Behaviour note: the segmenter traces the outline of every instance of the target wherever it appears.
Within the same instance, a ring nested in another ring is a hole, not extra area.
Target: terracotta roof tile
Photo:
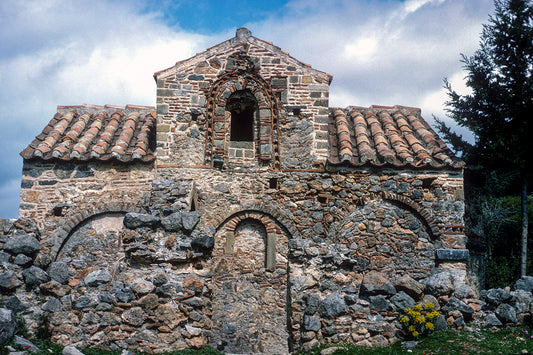
[[[102,160],[114,159],[124,162],[135,160],[150,161],[155,159],[153,150],[154,144],[156,115],[154,107],[129,105],[125,107],[106,105],[107,106],[82,105],[80,106],[58,106],[58,111],[49,123],[27,148],[21,152],[21,156],[26,159],[34,159],[87,160],[91,159]]]
[[[367,166],[384,166],[414,168],[441,169],[446,168],[459,169],[464,166],[464,162],[454,156],[450,150],[421,116],[419,109],[400,106],[373,106],[366,108],[353,106],[345,109],[333,108],[329,120],[329,154],[328,162],[333,165]]]

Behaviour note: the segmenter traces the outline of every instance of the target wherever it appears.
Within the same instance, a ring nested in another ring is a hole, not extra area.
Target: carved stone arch
[[[258,136],[256,141],[259,160],[276,168],[280,168],[279,139],[279,105],[270,85],[259,75],[253,71],[234,70],[225,74],[213,84],[208,92],[207,97],[206,139],[205,160],[206,165],[213,165],[215,156],[228,160],[229,152],[226,145],[227,130],[226,107],[227,101],[230,96],[238,91],[249,91],[257,101]]]
[[[107,204],[95,205],[80,211],[70,216],[64,218],[61,222],[61,226],[56,230],[54,244],[51,251],[51,255],[53,260],[57,258],[62,248],[74,232],[82,225],[86,222],[96,217],[108,214],[118,215],[119,214],[124,215],[129,212],[135,212],[139,213],[143,212],[143,209],[134,203],[111,203]]]

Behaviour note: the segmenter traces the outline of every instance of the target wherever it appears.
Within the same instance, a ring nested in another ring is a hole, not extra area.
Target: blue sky
[[[248,27],[254,36],[272,42],[298,59],[334,76],[330,91],[330,106],[402,105],[420,107],[425,118],[431,123],[433,114],[445,118],[443,109],[446,96],[442,87],[445,76],[458,91],[465,90],[460,54],[472,54],[477,48],[482,27],[493,10],[492,0],[340,0],[240,1],[174,0],[1,0],[0,5],[0,121],[0,141],[3,145],[0,157],[0,218],[17,218],[18,212],[22,159],[18,154],[39,134],[55,113],[57,105],[96,104],[124,105],[128,104],[155,105],[155,85],[152,74],[234,36],[238,27]]]

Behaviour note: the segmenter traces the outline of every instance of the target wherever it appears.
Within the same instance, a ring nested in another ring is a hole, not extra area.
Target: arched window
[[[254,117],[257,110],[257,101],[252,93],[248,90],[240,90],[231,94],[227,101],[226,108],[231,114],[231,121],[230,125],[231,129],[230,134],[230,141],[253,142],[254,140]]]

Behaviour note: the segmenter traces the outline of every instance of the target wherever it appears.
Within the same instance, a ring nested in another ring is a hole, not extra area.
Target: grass
[[[414,348],[410,349],[402,348],[401,341],[389,347],[379,348],[369,348],[359,347],[352,345],[332,345],[339,347],[333,354],[338,355],[354,355],[363,354],[382,355],[405,354],[413,355],[458,354],[533,354],[533,331],[529,328],[509,327],[511,328],[474,330],[464,330],[460,331],[453,329],[443,332],[435,333],[419,342]],[[307,355],[317,355],[326,347],[321,347],[302,354]]]
[[[336,347],[335,355],[354,355],[363,354],[382,355],[405,354],[413,355],[458,354],[533,354],[533,332],[532,328],[516,327],[498,329],[468,329],[460,331],[453,329],[443,332],[435,333],[428,337],[423,339],[413,349],[404,349],[399,341],[391,347],[377,348],[369,348],[359,347],[349,344],[339,344],[329,345]],[[46,340],[31,340],[34,344],[40,348],[44,354],[62,354],[63,347]],[[221,353],[210,347],[206,347],[199,350],[186,350],[164,353],[168,355],[220,355]],[[80,349],[86,355],[120,355],[119,351],[111,352],[95,349]],[[324,346],[302,353],[302,355],[317,355],[328,346]],[[0,349],[0,355],[9,353],[3,345]],[[146,355],[140,352],[136,355]]]

